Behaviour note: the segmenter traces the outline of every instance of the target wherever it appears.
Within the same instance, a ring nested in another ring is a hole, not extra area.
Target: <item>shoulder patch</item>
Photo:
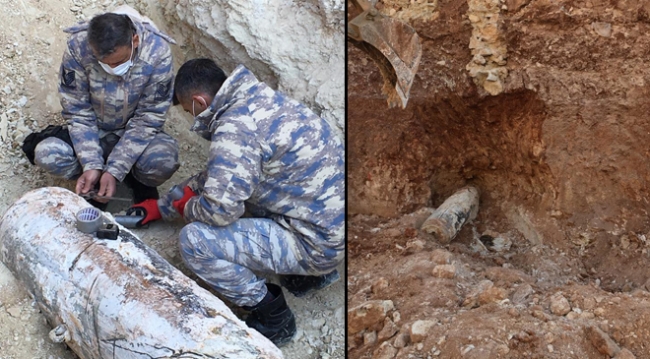
[[[61,79],[61,85],[65,87],[74,89],[76,87],[75,82],[75,72],[71,70],[68,70],[64,68],[62,68]]]

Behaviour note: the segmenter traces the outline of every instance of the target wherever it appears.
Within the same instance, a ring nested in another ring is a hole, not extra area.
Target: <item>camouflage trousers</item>
[[[179,151],[176,139],[160,131],[150,143],[132,167],[131,171],[136,180],[145,185],[155,187],[159,186],[171,177],[179,167],[178,155]],[[75,155],[73,148],[70,144],[56,137],[50,137],[41,141],[35,148],[35,164],[54,176],[69,179],[75,179],[80,176],[83,171],[82,167]],[[117,135],[110,133],[100,139],[101,146],[104,151],[104,159],[106,159],[119,139]],[[115,140],[105,140],[111,137]]]
[[[180,250],[186,266],[227,299],[239,306],[253,306],[261,301],[266,294],[265,279],[257,276],[253,271],[261,273],[273,273],[283,275],[314,275],[307,272],[301,264],[303,255],[299,248],[301,244],[298,237],[270,219],[258,218],[241,218],[228,226],[222,227],[212,226],[199,222],[189,223],[180,232]]]

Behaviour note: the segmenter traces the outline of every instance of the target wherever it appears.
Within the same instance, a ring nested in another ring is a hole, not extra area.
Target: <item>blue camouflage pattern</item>
[[[155,187],[159,186],[171,177],[180,165],[178,157],[179,149],[175,139],[163,132],[159,132],[149,144],[131,169],[134,178],[144,185]],[[72,147],[64,141],[55,137],[50,137],[41,141],[35,148],[35,164],[54,176],[68,179],[77,179],[82,173],[82,168]]]
[[[299,265],[303,253],[297,247],[301,240],[291,232],[286,230],[271,219],[257,218],[242,218],[225,227],[212,226],[201,222],[194,222],[185,226],[180,233],[180,251],[185,263],[190,269],[227,299],[238,306],[253,306],[259,303],[267,293],[264,278],[259,277],[254,273],[306,275],[310,274]]]
[[[140,45],[135,51],[133,65],[124,78],[106,73],[101,67],[92,52],[87,37],[88,22],[83,22],[65,30],[70,35],[61,65],[59,91],[61,96],[62,114],[67,121],[70,135],[78,160],[83,171],[98,169],[112,174],[118,181],[122,181],[154,139],[162,130],[167,112],[170,106],[173,93],[173,70],[171,50],[168,43],[175,43],[172,39],[158,30],[154,25],[132,11],[129,15],[140,38]],[[99,143],[101,135],[109,132],[114,133],[121,137],[105,163]],[[157,162],[165,173],[179,165],[166,159],[177,157],[177,153],[173,154],[160,153],[161,158],[148,160]]]
[[[344,257],[344,146],[328,123],[305,106],[259,81],[248,69],[240,65],[228,77],[207,110],[197,116],[192,129],[199,132],[207,129],[212,133],[207,170],[185,181],[182,185],[188,185],[198,194],[187,202],[183,215],[187,222],[201,222],[207,225],[205,235],[207,240],[216,240],[214,227],[227,227],[239,220],[246,211],[254,217],[271,219],[287,233],[287,240],[279,242],[276,254],[293,252],[298,262],[294,272],[317,275],[331,272]],[[171,195],[161,196],[158,204],[164,219],[171,220],[179,216],[172,206]],[[229,250],[239,250],[233,245]],[[236,232],[229,236],[239,236]]]

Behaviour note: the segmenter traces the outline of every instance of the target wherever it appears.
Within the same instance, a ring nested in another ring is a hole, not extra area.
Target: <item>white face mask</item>
[[[107,73],[112,75],[117,76],[123,77],[133,65],[132,58],[131,60],[133,53],[134,50],[133,45],[133,40],[132,42],[132,47],[131,54],[128,61],[125,62],[113,68],[112,68],[108,65],[100,61],[98,61],[100,65]]]

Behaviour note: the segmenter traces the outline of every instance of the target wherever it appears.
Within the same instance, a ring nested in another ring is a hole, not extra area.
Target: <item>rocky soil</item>
[[[0,216],[16,200],[31,189],[47,186],[73,187],[73,183],[54,179],[30,164],[20,150],[20,144],[26,135],[47,125],[62,122],[57,89],[59,67],[66,37],[61,29],[123,3],[118,1],[72,0],[0,0],[0,16],[4,20],[0,30],[0,133]],[[0,359],[54,358],[69,359],[77,357],[64,345],[51,343],[48,338],[49,328],[20,282],[0,263]],[[296,314],[299,331],[294,341],[282,349],[286,358],[344,358],[344,283],[340,282],[330,288],[304,298],[296,298],[287,293],[289,304]],[[175,176],[162,187],[163,191],[202,168],[207,150],[206,143],[188,131],[191,119],[180,109],[172,108],[165,130],[180,141],[182,166]],[[191,276],[182,264],[176,242],[182,223],[174,223],[154,223],[149,229],[137,231],[139,236],[166,259]],[[189,53],[194,54],[191,45],[173,48],[177,69]],[[149,13],[160,28],[165,29],[165,21]],[[145,2],[127,2],[132,6],[147,9]],[[128,190],[119,187],[118,196],[130,196]],[[124,206],[112,205],[113,212],[123,210]],[[338,271],[345,273],[342,265]],[[268,279],[277,282],[277,277]]]
[[[348,327],[348,347],[351,358],[649,358],[647,342],[650,333],[647,329],[650,318],[650,293],[644,285],[614,293],[603,288],[602,279],[580,261],[577,251],[561,251],[546,245],[531,245],[522,233],[515,229],[502,233],[482,229],[490,226],[479,220],[467,225],[449,246],[438,245],[431,236],[418,230],[427,213],[421,212],[391,220],[365,215],[356,215],[349,226]],[[613,248],[624,265],[627,249]],[[646,251],[647,245],[635,239],[630,246]]]
[[[427,13],[415,17],[404,3],[399,10],[418,32],[423,43],[423,55],[407,109],[388,109],[380,91],[381,80],[374,64],[355,48],[350,48],[348,133],[349,273],[349,349],[352,358],[650,358],[646,280],[650,278],[648,253],[650,180],[646,144],[650,131],[647,121],[649,72],[645,63],[650,41],[650,9],[647,2],[630,0],[596,1],[444,0],[412,2],[414,10],[427,3]],[[447,246],[419,230],[419,223],[407,214],[426,207],[437,207],[452,193],[467,184],[481,189],[479,215]],[[398,14],[394,2],[383,2],[381,11]],[[491,238],[502,242],[502,252],[490,251]]]

